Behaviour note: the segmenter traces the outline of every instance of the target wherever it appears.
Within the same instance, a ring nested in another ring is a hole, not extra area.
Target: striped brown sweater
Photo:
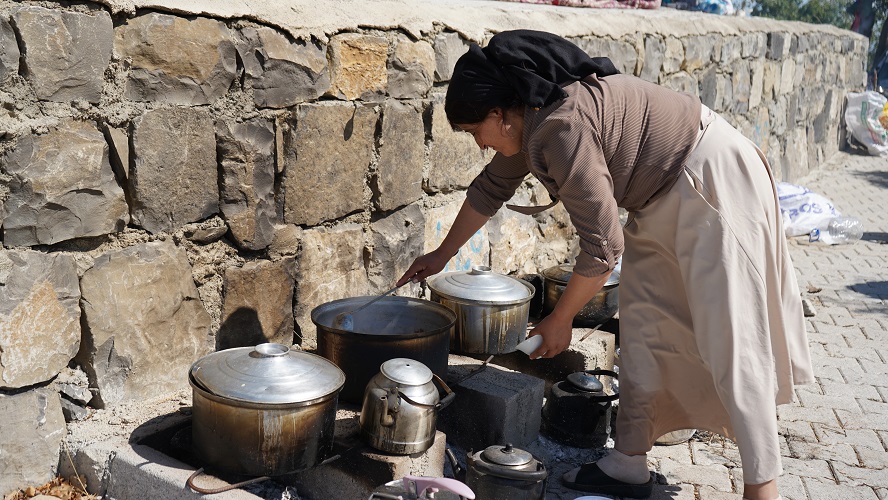
[[[695,96],[674,91],[629,75],[618,74],[599,79],[593,75],[582,81],[565,86],[568,97],[542,109],[525,108],[522,152],[510,157],[497,154],[472,183],[467,194],[470,205],[480,213],[491,216],[510,198],[529,172],[538,178],[552,197],[563,203],[580,238],[580,251],[574,271],[584,276],[597,276],[613,268],[623,249],[622,229],[618,217],[618,206],[633,211],[639,210],[669,189],[678,177],[696,139],[700,126],[701,103]]]

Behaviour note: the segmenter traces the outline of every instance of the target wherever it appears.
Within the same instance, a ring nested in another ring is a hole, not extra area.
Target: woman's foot
[[[609,455],[594,463],[587,463],[562,475],[562,481],[565,486],[582,491],[632,498],[646,498],[651,495],[653,483],[650,473],[647,468],[645,455],[628,456],[616,450],[612,450]]]

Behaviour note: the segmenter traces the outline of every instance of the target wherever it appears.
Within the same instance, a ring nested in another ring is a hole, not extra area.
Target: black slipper
[[[562,482],[566,487],[586,492],[632,498],[647,498],[651,496],[653,485],[653,477],[645,483],[635,484],[625,482],[612,478],[603,472],[596,463],[588,463],[582,465],[576,476],[574,481],[567,481],[562,478]]]

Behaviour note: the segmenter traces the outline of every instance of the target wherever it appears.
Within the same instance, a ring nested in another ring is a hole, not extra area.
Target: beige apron
[[[774,479],[782,472],[775,405],[793,401],[793,385],[814,382],[799,293],[782,226],[774,181],[767,163],[757,148],[724,120],[704,107],[703,131],[679,179],[669,192],[632,215],[624,230],[626,243],[620,285],[621,394],[615,431],[617,448],[625,452],[647,452],[660,435],[679,429],[704,429],[735,439],[740,452],[745,484],[757,484]]]

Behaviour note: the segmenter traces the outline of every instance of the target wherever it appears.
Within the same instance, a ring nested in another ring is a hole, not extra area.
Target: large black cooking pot
[[[446,377],[447,371],[450,338],[456,321],[456,315],[445,306],[421,299],[394,296],[385,297],[353,315],[353,325],[350,331],[334,327],[336,316],[342,313],[349,313],[373,297],[356,297],[336,300],[321,305],[312,310],[311,319],[317,328],[318,354],[336,364],[347,376],[340,397],[342,401],[358,404],[362,403],[364,391],[368,383],[378,372],[383,362],[396,358],[406,358],[420,361],[441,378]]]

